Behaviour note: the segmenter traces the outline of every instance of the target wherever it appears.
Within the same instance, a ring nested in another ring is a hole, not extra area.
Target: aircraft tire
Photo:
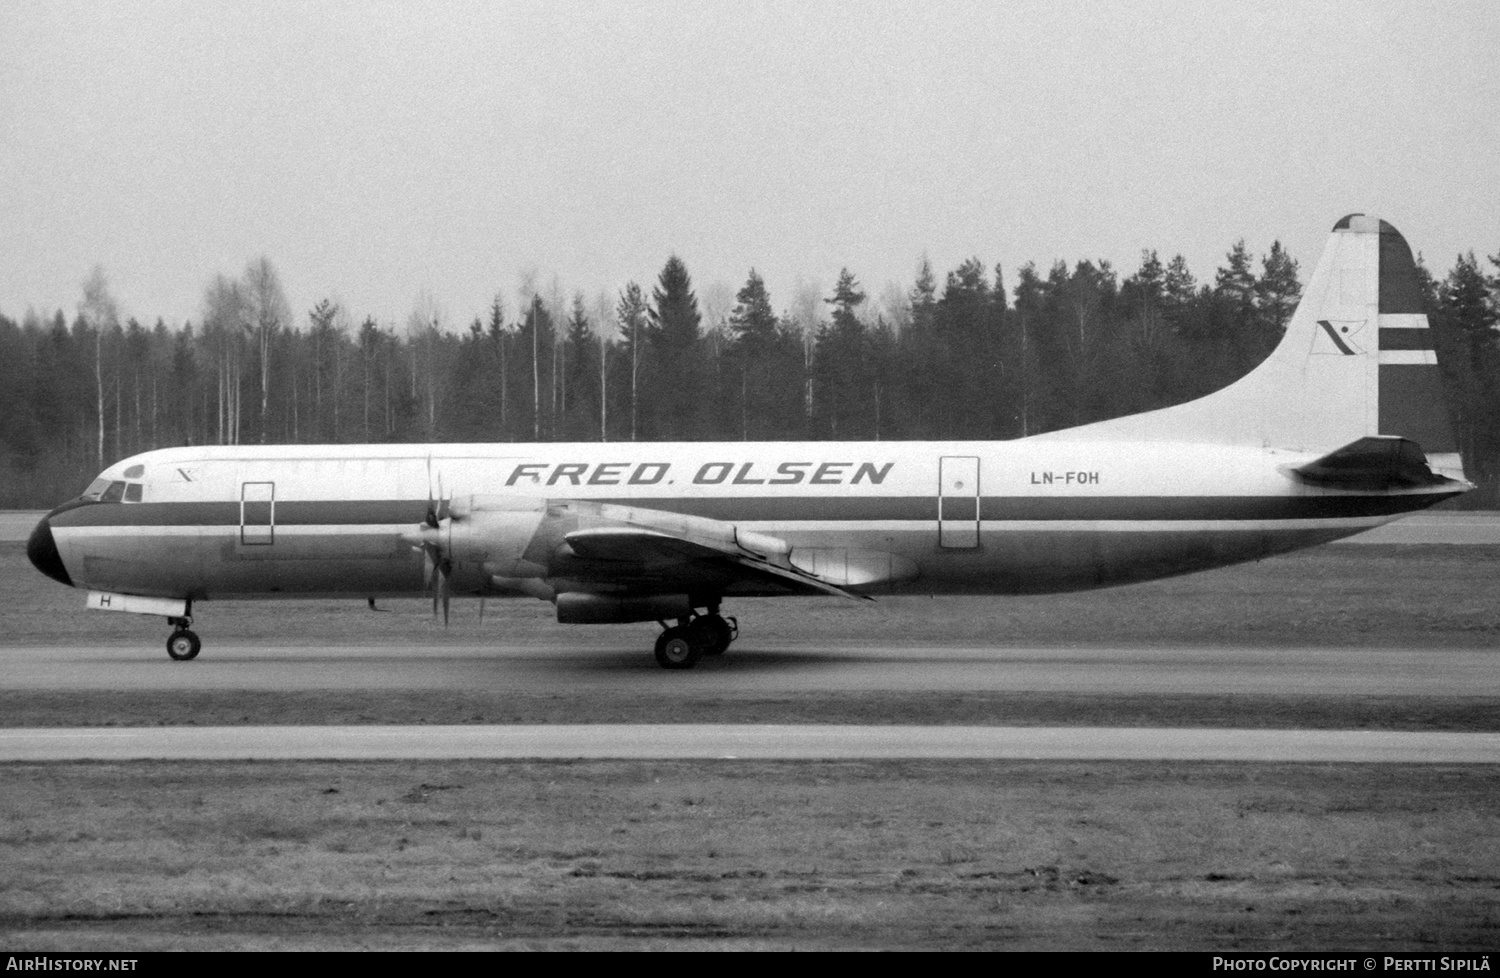
[[[734,631],[729,622],[719,615],[713,614],[697,618],[691,626],[702,640],[703,650],[702,654],[712,656],[723,654],[727,650],[734,638]]]
[[[178,629],[169,636],[166,646],[169,657],[175,660],[182,661],[194,659],[201,649],[201,642],[198,636],[190,630],[184,629]]]
[[[689,669],[696,665],[703,652],[702,646],[695,640],[689,628],[678,626],[664,630],[656,641],[655,650],[656,661],[663,669]]]

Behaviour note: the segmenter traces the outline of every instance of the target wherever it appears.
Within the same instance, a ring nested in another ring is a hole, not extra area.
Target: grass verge
[[[1500,778],[1495,768],[1324,765],[903,762],[861,763],[453,763],[6,765],[0,828],[0,944],[7,948],[583,947],[1246,949],[1493,949],[1500,940]]]

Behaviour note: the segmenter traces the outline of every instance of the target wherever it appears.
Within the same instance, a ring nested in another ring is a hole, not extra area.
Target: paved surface
[[[1500,545],[1500,513],[1472,511],[1454,511],[1449,512],[1417,514],[1337,542],[1341,544],[1459,544]]]
[[[213,643],[211,634],[199,659],[172,663],[158,644],[121,647],[0,647],[0,690],[411,690],[500,688],[516,694],[621,697],[669,692],[729,698],[854,692],[1062,692],[1078,694],[1389,696],[1500,697],[1500,658],[1493,649],[1204,647],[936,648],[854,645],[765,646],[746,638],[724,657],[703,660],[693,671],[664,672],[625,635],[618,648],[551,646],[448,647],[362,646],[297,648]]]
[[[1154,760],[1198,761],[1500,764],[1500,733],[1421,733],[1374,731],[1283,731],[1212,729],[742,725],[612,725],[259,727],[0,730],[0,761],[262,760],[617,759],[827,760],[831,759]]]
[[[18,511],[0,510],[0,542],[23,542],[27,540],[32,530],[40,519],[45,515],[45,511]]]

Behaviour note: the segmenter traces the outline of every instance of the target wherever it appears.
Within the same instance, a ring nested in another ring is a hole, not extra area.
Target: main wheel
[[[724,654],[736,636],[736,629],[724,618],[716,614],[696,618],[690,627],[697,635],[703,648],[702,654],[711,656]]]
[[[700,643],[694,641],[689,628],[674,626],[662,632],[655,645],[655,658],[660,666],[667,669],[690,669],[695,665],[703,653]]]
[[[197,656],[201,648],[201,643],[199,638],[192,630],[178,629],[171,634],[166,644],[168,655],[174,660],[191,660]]]

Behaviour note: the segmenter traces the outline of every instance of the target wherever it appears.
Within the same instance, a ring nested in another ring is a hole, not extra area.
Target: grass
[[[1492,949],[1500,938],[1500,780],[1492,768],[1176,764],[920,763],[467,763],[424,764],[170,764],[7,766],[0,810],[0,945],[7,948],[532,947],[985,948],[1368,949]]]

